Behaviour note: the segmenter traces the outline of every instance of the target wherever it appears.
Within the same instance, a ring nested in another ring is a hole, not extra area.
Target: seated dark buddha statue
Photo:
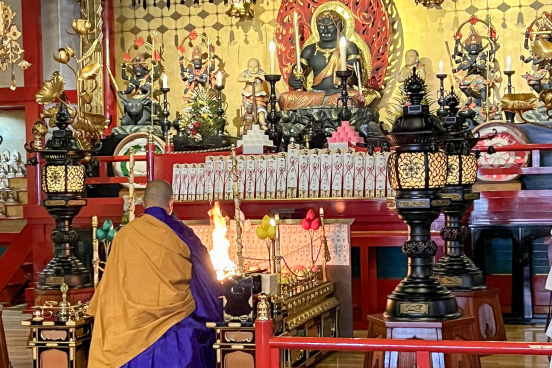
[[[336,107],[341,91],[341,81],[334,75],[340,66],[340,59],[339,40],[342,35],[347,38],[347,69],[355,72],[355,62],[359,65],[358,71],[369,73],[371,67],[365,63],[370,63],[370,55],[365,43],[353,30],[354,24],[347,24],[340,13],[333,9],[322,9],[322,5],[313,16],[311,23],[313,34],[305,43],[301,52],[301,67],[299,73],[296,66],[289,76],[288,83],[295,91],[284,92],[280,95],[279,102],[281,110],[290,110],[314,107]],[[355,107],[358,103],[359,90],[349,89],[349,95],[352,99],[352,103]],[[350,86],[357,85],[363,76],[355,73],[349,80]],[[308,78],[312,72],[312,88],[308,90],[307,86],[311,84]],[[356,44],[360,42],[364,43],[362,48]],[[374,92],[366,89],[365,92]],[[372,98],[367,103],[371,102]]]

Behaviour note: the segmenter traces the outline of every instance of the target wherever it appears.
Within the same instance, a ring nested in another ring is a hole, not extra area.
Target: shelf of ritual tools
[[[329,281],[323,281],[314,277],[307,277],[282,286],[280,293],[260,294],[272,300],[268,305],[274,324],[274,336],[329,337],[339,337],[339,313],[341,306],[339,300],[334,296],[335,284]],[[255,368],[255,329],[254,325],[260,297],[250,293],[245,287],[245,299],[238,296],[231,298],[224,297],[224,311],[225,321],[207,323],[207,327],[214,329],[216,333],[216,342],[213,346],[217,355],[217,368],[231,368],[235,367],[248,368]],[[324,357],[329,352],[310,350],[283,350],[280,360],[285,367],[309,367]],[[247,315],[238,316],[241,312]],[[247,281],[246,277],[240,281]],[[249,286],[255,288],[253,283]],[[244,290],[243,286],[240,291]]]

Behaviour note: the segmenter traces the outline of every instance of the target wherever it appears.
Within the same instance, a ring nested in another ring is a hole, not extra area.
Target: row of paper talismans
[[[395,195],[394,190],[389,186],[387,175],[388,152],[369,155],[365,152],[356,152],[354,148],[329,150],[330,149],[301,149],[296,145],[290,145],[287,153],[281,153],[261,155],[238,155],[235,173],[232,172],[232,156],[207,156],[205,163],[193,164],[177,164],[173,166],[172,185],[175,200],[184,201],[233,199],[234,190],[239,192],[241,198],[252,199],[329,198],[333,197],[356,198],[374,198],[391,197]],[[234,176],[237,176],[237,188],[234,188]]]

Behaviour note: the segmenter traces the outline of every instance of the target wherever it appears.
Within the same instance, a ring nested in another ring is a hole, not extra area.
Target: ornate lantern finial
[[[257,320],[270,320],[271,316],[270,311],[270,305],[268,301],[268,295],[265,293],[260,293],[258,296],[259,301],[257,305]]]

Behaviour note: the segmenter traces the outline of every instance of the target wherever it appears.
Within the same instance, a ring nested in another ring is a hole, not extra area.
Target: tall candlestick
[[[167,75],[165,74],[163,74],[162,79],[162,87],[164,88],[168,88],[167,79]]]
[[[506,70],[508,71],[512,70],[512,62],[511,57],[512,56],[508,55],[506,61]]]
[[[275,72],[276,46],[274,42],[275,41],[271,41],[269,45],[270,65],[270,74],[274,76]]]
[[[347,42],[346,38],[342,36],[339,43],[340,59],[340,70],[345,71],[347,70],[347,56],[346,54]]]
[[[294,11],[294,35],[295,43],[296,63],[296,71],[299,72],[301,71],[300,56],[299,34],[298,17],[298,13]]]
[[[220,71],[218,71],[216,81],[217,86],[222,86],[222,72]]]
[[[439,63],[439,74],[444,74],[444,64],[442,60]]]

